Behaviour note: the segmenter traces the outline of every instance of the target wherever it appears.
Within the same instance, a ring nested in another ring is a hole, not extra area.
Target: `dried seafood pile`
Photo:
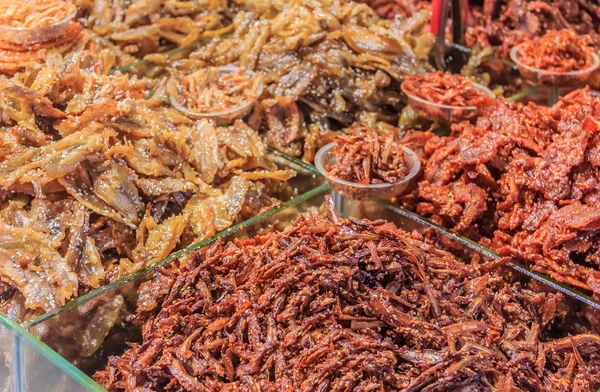
[[[80,14],[84,15],[85,25],[95,33],[112,41],[120,46],[124,52],[140,57],[150,54],[157,53],[175,47],[189,45],[205,37],[204,33],[225,27],[230,24],[231,14],[226,0],[201,0],[185,1],[163,0],[76,0]]]
[[[0,124],[0,184],[2,188],[0,208],[0,257],[0,310],[21,319],[26,308],[34,311],[49,310],[80,294],[163,258],[175,249],[226,228],[241,217],[252,215],[278,202],[267,195],[279,184],[294,174],[279,168],[266,157],[266,148],[256,132],[241,120],[221,129],[206,120],[193,121],[173,109],[157,105],[143,99],[153,84],[149,79],[129,78],[123,75],[109,76],[94,72],[108,62],[107,56],[78,52],[64,58],[56,56],[40,69],[27,74],[20,74],[0,86],[0,106],[2,113]]]
[[[600,217],[599,178],[600,160],[600,128],[597,121],[600,116],[600,101],[586,88],[565,96],[552,108],[500,102],[473,125],[466,123],[452,126],[456,136],[431,138],[424,149],[424,177],[418,188],[418,202],[415,206],[418,213],[432,218],[437,222],[491,246],[504,255],[517,257],[528,262],[536,270],[549,274],[556,279],[593,292],[596,297],[600,297],[600,250],[598,243]]]
[[[428,18],[428,12],[424,11],[405,21],[381,20],[374,11],[366,5],[348,1],[273,0],[268,2],[246,1],[240,4],[243,10],[234,19],[234,33],[229,37],[220,37],[191,54],[189,60],[177,65],[183,69],[192,70],[210,66],[222,66],[231,64],[264,74],[265,92],[263,100],[266,136],[269,143],[293,155],[312,161],[317,148],[328,141],[322,135],[352,124],[361,111],[373,112],[392,123],[397,121],[399,112],[405,105],[399,89],[400,82],[405,75],[430,71],[427,56],[433,42],[430,35],[411,34],[422,30]]]
[[[355,125],[347,130],[348,134],[339,136],[336,140],[336,145],[331,153],[336,158],[336,162],[326,167],[328,174],[345,181],[367,184],[396,183],[403,180],[409,172],[410,168],[406,161],[403,146],[397,143],[394,133],[390,132],[383,134],[359,124]]]
[[[141,390],[182,391],[351,391],[438,391],[461,390],[486,391],[594,391],[600,387],[600,337],[589,330],[584,321],[573,322],[577,316],[561,294],[533,292],[524,281],[510,283],[495,273],[487,273],[477,264],[469,265],[384,221],[341,220],[330,205],[326,216],[314,214],[302,217],[285,231],[247,240],[216,244],[198,252],[188,264],[158,272],[151,282],[146,283],[135,320],[143,324],[143,344],[135,344],[120,357],[111,357],[105,370],[96,373],[95,379],[110,391]]]

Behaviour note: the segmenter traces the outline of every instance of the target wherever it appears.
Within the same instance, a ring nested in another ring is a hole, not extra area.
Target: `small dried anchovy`
[[[600,336],[590,333],[584,322],[576,319],[576,309],[560,294],[547,293],[526,283],[509,283],[498,273],[485,271],[479,263],[465,264],[416,235],[409,235],[386,221],[342,220],[330,203],[326,215],[312,214],[301,217],[285,231],[227,243],[218,243],[197,252],[189,263],[160,271],[142,289],[135,321],[143,323],[143,343],[133,345],[121,356],[110,358],[105,370],[97,372],[94,378],[109,391],[439,391],[593,391],[600,387]]]
[[[176,73],[174,77],[179,78],[181,85],[180,92],[184,99],[188,109],[192,110],[199,113],[206,113],[221,112],[234,109],[246,104],[250,104],[256,101],[259,87],[262,82],[262,76],[248,73],[248,71],[243,69],[238,69],[234,71],[220,74],[221,68],[217,67],[210,67],[197,70],[187,75],[180,75]]]
[[[380,134],[361,125],[355,125],[352,129],[350,134],[339,136],[336,140],[337,145],[333,149],[332,154],[337,157],[337,162],[326,167],[328,174],[334,177],[347,181],[365,184],[396,183],[402,181],[411,170],[405,161],[405,153],[402,146],[396,142],[393,133]]]

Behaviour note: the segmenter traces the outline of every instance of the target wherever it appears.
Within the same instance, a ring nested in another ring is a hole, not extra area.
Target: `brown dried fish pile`
[[[242,121],[218,128],[207,120],[195,121],[183,116],[174,109],[144,99],[153,81],[120,75],[110,76],[95,72],[111,60],[106,56],[80,52],[64,58],[54,57],[45,67],[3,82],[0,86],[0,282],[0,310],[22,318],[26,309],[36,312],[49,310],[80,294],[161,259],[177,248],[220,231],[242,217],[253,215],[279,201],[268,196],[276,185],[294,175],[291,171],[278,169],[266,156],[266,147],[255,131]]]
[[[551,108],[531,104],[527,105],[499,102],[473,124],[463,123],[453,126],[454,135],[447,137],[432,137],[424,148],[424,179],[419,183],[418,200],[414,207],[418,213],[431,218],[438,223],[491,246],[503,255],[517,257],[531,265],[533,269],[550,275],[556,279],[600,295],[600,249],[598,245],[600,222],[600,153],[600,100],[588,89],[582,89],[565,96]]]
[[[339,136],[336,140],[336,145],[330,154],[336,157],[337,161],[325,168],[329,175],[345,181],[366,184],[396,183],[404,180],[410,169],[405,160],[405,153],[402,146],[396,142],[394,133],[381,134],[360,124],[356,124],[349,130],[349,134]]]
[[[196,253],[189,263],[160,271],[144,287],[135,321],[143,322],[143,343],[135,344],[120,357],[111,357],[105,370],[96,373],[95,379],[109,391],[409,391],[595,391],[600,385],[600,337],[574,318],[576,313],[561,294],[534,292],[523,282],[507,282],[499,273],[487,272],[478,264],[468,265],[423,240],[420,235],[409,235],[388,222],[340,219],[330,204],[326,215],[312,214],[300,218],[287,230],[245,240],[215,244]]]
[[[264,75],[265,91],[262,98],[265,122],[264,130],[269,143],[288,153],[312,161],[317,149],[331,140],[329,132],[338,130],[355,122],[361,112],[373,112],[381,119],[394,123],[405,104],[398,86],[405,75],[430,71],[427,55],[432,44],[431,36],[418,34],[426,23],[428,12],[424,11],[405,21],[382,19],[368,6],[350,1],[324,0],[262,1],[248,0],[239,2],[240,9],[233,21],[234,31],[230,37],[220,37],[192,53],[189,59],[177,65],[187,72],[209,66],[221,66],[233,64],[242,68],[260,72]]]

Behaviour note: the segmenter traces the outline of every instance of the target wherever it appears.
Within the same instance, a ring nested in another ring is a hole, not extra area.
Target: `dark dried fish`
[[[316,214],[304,215],[285,231],[227,243],[217,243],[196,253],[188,263],[160,271],[145,285],[138,310],[132,320],[143,323],[143,343],[133,345],[122,356],[110,358],[105,370],[95,373],[95,379],[109,391],[141,390],[156,391],[438,391],[472,390],[568,391],[573,389],[592,392],[600,386],[600,338],[579,324],[564,325],[566,313],[576,318],[563,295],[530,291],[524,283],[509,283],[498,273],[483,272],[476,263],[469,265],[427,243],[418,235],[408,235],[389,223],[340,219],[329,204],[327,216]],[[547,319],[539,317],[546,303],[555,303],[561,311],[547,312]],[[564,326],[557,338],[551,324]]]

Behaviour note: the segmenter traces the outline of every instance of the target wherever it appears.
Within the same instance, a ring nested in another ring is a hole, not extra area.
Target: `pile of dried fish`
[[[183,116],[177,110],[143,99],[153,85],[151,80],[120,75],[110,76],[94,71],[105,68],[109,55],[76,52],[64,58],[56,55],[44,67],[26,74],[18,74],[0,85],[0,187],[0,238],[0,309],[21,319],[26,308],[34,312],[55,308],[71,298],[161,259],[175,249],[224,229],[240,218],[255,214],[278,202],[267,195],[281,182],[292,176],[293,172],[278,169],[266,156],[266,147],[255,131],[241,120],[220,129],[207,120],[195,121]]]
[[[478,264],[466,264],[415,235],[410,235],[383,221],[342,220],[329,204],[327,215],[312,214],[300,218],[287,230],[245,240],[215,244],[196,253],[189,263],[157,272],[152,280],[144,285],[138,311],[133,320],[143,324],[143,343],[132,345],[122,356],[111,357],[105,370],[96,373],[95,379],[109,391],[143,390],[150,391],[454,391],[594,391],[600,387],[600,338],[578,316],[563,295],[533,291],[527,282],[510,282],[495,272],[487,272]]]
[[[162,0],[76,0],[80,14],[84,15],[85,26],[100,36],[108,38],[119,46],[124,52],[139,57],[164,51],[176,47],[186,46],[206,37],[205,33],[225,27],[231,23],[231,14],[226,0],[204,0],[184,1]]]
[[[527,105],[499,102],[473,124],[465,123],[452,126],[455,136],[431,138],[424,148],[424,179],[419,183],[418,200],[414,207],[418,213],[431,218],[438,223],[491,246],[503,255],[517,257],[529,263],[533,269],[550,275],[557,280],[588,290],[600,297],[600,248],[598,244],[600,217],[600,194],[598,190],[600,162],[600,100],[587,89],[581,89],[563,97],[551,108],[531,104]]]
[[[405,21],[393,21],[382,19],[366,5],[344,0],[296,0],[290,1],[240,1],[241,10],[233,20],[234,31],[231,36],[217,38],[191,54],[189,59],[178,63],[176,67],[188,72],[209,66],[234,65],[264,74],[265,91],[261,100],[265,120],[262,128],[269,143],[290,154],[312,160],[317,149],[328,140],[321,135],[351,125],[362,111],[377,113],[379,118],[393,123],[397,121],[399,111],[406,105],[398,88],[405,75],[431,71],[427,57],[433,42],[432,36],[419,34],[428,19],[428,12],[424,11]]]

